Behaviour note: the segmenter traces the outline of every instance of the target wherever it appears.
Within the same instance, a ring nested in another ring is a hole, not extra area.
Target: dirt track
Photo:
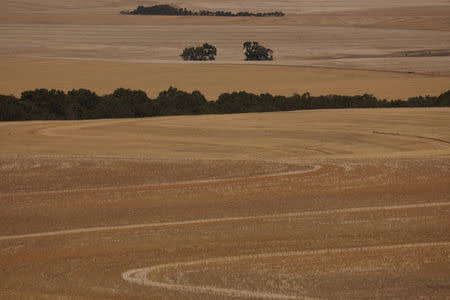
[[[243,260],[258,260],[275,257],[285,257],[309,255],[332,255],[336,253],[351,252],[358,252],[380,250],[392,250],[410,248],[437,247],[446,247],[450,246],[450,242],[444,242],[442,243],[426,243],[402,244],[385,246],[365,247],[344,248],[304,251],[284,252],[268,253],[256,255],[248,255],[225,257],[195,261],[169,264],[153,266],[149,268],[145,268],[127,271],[122,274],[123,279],[129,282],[141,285],[193,293],[245,298],[278,299],[316,299],[303,296],[301,297],[290,295],[263,292],[259,292],[226,288],[219,288],[212,286],[196,286],[161,282],[147,279],[151,274],[162,269],[174,268],[178,268],[186,266],[190,266],[219,263],[229,263],[234,264],[239,263]]]
[[[449,108],[424,109],[334,110],[215,116],[199,116],[70,122],[20,122],[0,124],[0,180],[0,296],[8,298],[46,297],[210,299],[243,298],[317,298],[378,296],[383,297],[444,297],[448,294],[449,274],[450,144]]]

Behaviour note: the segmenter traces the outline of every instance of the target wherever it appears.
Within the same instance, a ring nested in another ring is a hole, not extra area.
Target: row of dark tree
[[[73,90],[66,93],[59,90],[36,89],[36,90],[23,92],[20,98],[9,96],[0,95],[0,121],[31,120],[70,120],[108,118],[125,118],[180,115],[219,114],[282,111],[316,109],[351,108],[382,108],[405,107],[450,107],[450,90],[438,96],[414,97],[407,100],[398,100],[392,101],[380,100],[371,95],[349,96],[332,95],[313,97],[307,93],[302,95],[294,95],[290,97],[267,94],[258,95],[245,92],[222,93],[216,101],[209,101],[198,91],[189,93],[173,88],[161,92],[156,99],[151,99],[142,91],[119,88],[111,94],[100,96],[86,89]]]
[[[246,17],[250,16],[255,17],[281,17],[285,15],[283,12],[271,12],[261,13],[243,12],[233,13],[229,11],[210,11],[206,10],[196,11],[189,10],[185,8],[177,8],[170,5],[155,5],[150,7],[138,6],[135,10],[129,11],[121,11],[121,14],[142,15],[166,15],[189,16],[215,16]]]

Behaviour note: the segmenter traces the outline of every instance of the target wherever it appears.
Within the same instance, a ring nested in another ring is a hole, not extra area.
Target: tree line
[[[290,97],[282,96],[274,96],[268,93],[259,95],[245,92],[222,93],[216,101],[208,101],[199,91],[185,92],[172,87],[160,93],[156,99],[150,99],[144,91],[119,88],[111,94],[100,96],[90,90],[84,89],[73,90],[66,93],[60,90],[37,89],[23,92],[20,97],[0,95],[0,121],[37,120],[70,120],[112,118],[127,118],[180,115],[219,114],[284,111],[299,110],[344,108],[383,108],[406,107],[450,107],[450,90],[438,96],[414,97],[408,99],[391,101],[378,99],[372,95],[345,96],[335,95],[320,96],[314,97],[307,93],[300,95],[296,94]]]
[[[135,10],[129,11],[121,11],[120,14],[139,15],[156,15],[197,16],[216,16],[239,17],[281,17],[286,15],[281,11],[273,12],[255,13],[243,11],[244,12],[233,13],[229,11],[210,11],[206,10],[194,11],[184,8],[177,8],[166,4],[161,5],[156,5],[148,7],[138,6]]]

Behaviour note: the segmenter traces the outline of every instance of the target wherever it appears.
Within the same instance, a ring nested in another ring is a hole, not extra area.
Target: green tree
[[[245,49],[245,52],[246,60],[259,60],[257,61],[266,60],[273,60],[273,50],[266,48],[258,43],[259,42],[252,41],[248,41],[243,44],[243,49]]]
[[[160,109],[159,113],[162,115],[187,115],[207,113],[209,110],[209,106],[208,102],[204,96],[198,91],[194,91],[191,93],[184,92],[172,87],[171,87],[166,91],[161,92],[156,100]]]
[[[23,92],[20,101],[27,104],[26,110],[30,113],[32,119],[42,119],[46,120],[59,119],[79,119],[81,116],[79,103],[76,100],[66,95],[63,91],[59,90],[35,89],[37,90]]]
[[[154,105],[154,101],[150,100],[145,92],[140,90],[134,90],[122,88],[118,88],[113,92],[113,96],[125,102],[131,110],[135,117],[143,117],[152,116],[156,114]]]
[[[181,57],[185,60],[193,60],[198,61],[215,60],[215,56],[217,55],[217,50],[214,46],[207,43],[205,43],[200,47],[195,47],[185,48],[180,56]]]
[[[13,96],[6,96],[0,95],[0,121],[8,121],[23,120],[27,118],[26,113],[17,98]]]

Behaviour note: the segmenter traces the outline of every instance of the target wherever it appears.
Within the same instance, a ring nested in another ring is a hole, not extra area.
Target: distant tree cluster
[[[348,96],[333,95],[313,97],[307,93],[302,95],[294,95],[290,97],[267,94],[258,95],[245,92],[222,93],[216,101],[209,101],[198,91],[189,93],[173,88],[161,92],[156,99],[151,99],[142,91],[119,88],[111,94],[100,96],[86,89],[71,90],[67,93],[57,90],[38,89],[23,92],[20,98],[9,96],[0,95],[0,121],[35,120],[71,120],[109,118],[126,118],[180,115],[217,114],[300,110],[343,108],[382,108],[405,107],[450,107],[450,90],[437,97],[412,97],[405,101],[401,100],[390,101],[378,99],[372,95]]]
[[[273,50],[264,47],[257,42],[253,41],[253,42],[248,41],[243,44],[243,49],[245,49],[245,52],[246,60],[252,60],[250,61],[259,60],[257,61],[264,60],[273,60]]]
[[[200,47],[191,47],[185,48],[180,56],[185,60],[194,60],[198,61],[215,60],[215,56],[217,55],[217,50],[215,46],[205,43]],[[248,41],[243,44],[243,48],[245,51],[246,60],[256,61],[269,60],[273,60],[273,50],[264,47],[257,42],[253,41]]]
[[[180,56],[185,60],[205,61],[208,60],[215,60],[215,56],[217,55],[217,48],[207,43],[205,43],[200,47],[195,47],[185,48]]]
[[[241,17],[281,17],[286,15],[281,11],[277,12],[255,13],[247,12],[243,12],[233,13],[229,11],[210,11],[206,10],[196,11],[189,10],[185,8],[176,8],[170,5],[165,4],[163,5],[156,5],[148,7],[138,6],[135,10],[129,11],[121,11],[121,14],[140,15],[166,15],[189,16],[218,16]]]

